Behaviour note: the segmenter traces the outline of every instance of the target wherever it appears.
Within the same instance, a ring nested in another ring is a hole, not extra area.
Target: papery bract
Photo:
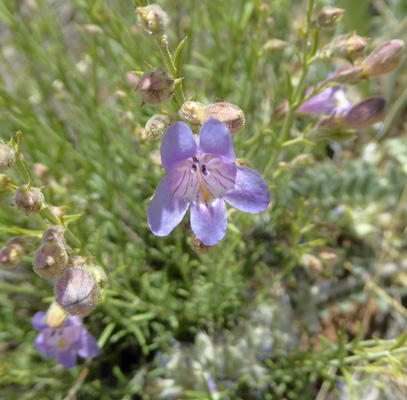
[[[190,128],[184,122],[177,122],[172,125],[164,136],[161,147],[162,166],[168,173],[162,179],[150,204],[147,216],[149,225],[153,233],[158,236],[167,236],[180,222],[191,205],[191,227],[196,236],[207,246],[213,246],[220,242],[226,233],[227,223],[227,211],[225,201],[241,211],[252,213],[257,213],[265,211],[270,201],[270,193],[267,185],[258,173],[248,168],[239,166],[234,163],[236,159],[231,135],[226,125],[216,119],[211,118],[205,122],[201,129],[199,139],[195,138]]]

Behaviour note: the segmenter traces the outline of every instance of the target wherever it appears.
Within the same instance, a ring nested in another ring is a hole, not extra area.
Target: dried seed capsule
[[[61,274],[67,267],[68,261],[68,257],[66,249],[64,245],[53,239],[42,243],[41,245],[34,255],[33,260],[33,266],[34,271],[40,276],[44,278],[49,278],[54,277]]]
[[[369,127],[375,123],[383,120],[385,116],[386,100],[381,97],[373,97],[361,102],[352,108],[346,115],[344,119],[346,126],[352,129],[363,129]]]
[[[83,316],[90,314],[97,305],[100,294],[100,288],[93,276],[86,268],[68,268],[58,280],[56,283],[54,290],[56,302],[69,314]]]
[[[157,114],[155,115],[149,119],[145,127],[145,131],[146,135],[155,140],[161,138],[165,133],[168,129],[170,125],[170,120],[168,116],[166,115],[161,114]]]
[[[219,103],[212,104],[204,108],[203,113],[204,121],[210,118],[214,118],[219,120],[225,124],[228,128],[231,134],[233,135],[239,132],[243,128],[245,121],[245,117],[243,112],[240,108],[235,105],[228,103],[221,102]]]
[[[24,255],[29,253],[31,250],[33,242],[33,238],[29,237],[20,236],[14,237],[8,241],[5,245],[0,251],[0,266],[7,268],[12,268],[16,266],[22,259]]]
[[[186,101],[182,106],[179,112],[180,117],[183,121],[191,123],[193,125],[200,126],[205,122],[203,112],[205,105],[199,102],[191,101]]]
[[[320,12],[317,18],[317,24],[320,28],[325,29],[327,30],[332,29],[340,22],[344,15],[345,11],[344,9],[341,9],[333,7],[324,7]]]
[[[64,235],[66,229],[64,226],[60,225],[53,225],[55,226],[50,226],[44,233],[42,239],[42,243],[46,243],[46,242],[54,240],[58,242],[65,248],[67,248],[66,241]]]
[[[144,7],[138,7],[136,10],[138,14],[137,21],[137,27],[141,32],[147,36],[152,37],[156,37],[164,35],[168,26],[169,21],[167,13],[159,6],[155,4]]]
[[[393,40],[386,42],[377,48],[359,64],[363,69],[363,76],[367,78],[387,73],[393,70],[399,66],[403,60],[405,52],[405,43],[400,40]]]
[[[148,71],[144,73],[140,79],[138,86],[138,90],[143,101],[143,104],[156,105],[170,102],[174,92],[174,80],[162,67],[158,67]]]
[[[342,35],[335,38],[331,45],[332,55],[349,60],[352,63],[359,58],[363,57],[367,42],[370,39],[356,35],[356,31],[352,31],[349,35]]]
[[[29,184],[26,184],[19,187],[16,192],[14,199],[14,203],[17,207],[20,211],[20,208],[28,217],[31,213],[35,213],[41,210],[41,207],[44,201],[44,197],[39,188],[33,187]]]
[[[0,143],[0,171],[4,171],[11,167],[11,165],[15,162],[16,154],[14,149],[10,146],[6,144],[2,143]]]

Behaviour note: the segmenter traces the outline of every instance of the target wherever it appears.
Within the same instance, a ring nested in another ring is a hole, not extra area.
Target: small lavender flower
[[[32,319],[32,324],[33,328],[40,331],[35,340],[34,345],[36,349],[45,354],[46,358],[50,359],[55,355],[58,362],[68,369],[75,366],[77,355],[83,358],[92,358],[97,357],[100,353],[100,349],[95,339],[86,329],[82,324],[81,318],[77,317],[68,317],[62,327],[58,329],[52,329],[44,322],[45,312],[37,312]]]
[[[267,185],[261,176],[253,170],[234,164],[236,158],[231,135],[226,125],[216,119],[211,118],[205,122],[200,132],[200,139],[196,140],[190,128],[183,122],[173,123],[163,138],[161,148],[162,167],[169,172],[162,179],[150,204],[147,215],[149,225],[153,233],[158,236],[167,236],[180,222],[191,205],[191,227],[196,236],[207,246],[213,246],[219,243],[225,235],[227,227],[227,211],[225,201],[241,211],[252,213],[258,213],[265,211],[270,201],[270,193]]]
[[[345,113],[353,107],[352,103],[350,103],[346,96],[345,92],[342,86],[336,87],[331,87],[324,90],[320,93],[312,97],[301,105],[298,109],[298,112],[309,113],[328,113],[334,115],[339,115]],[[307,92],[308,96],[311,92],[312,89]]]

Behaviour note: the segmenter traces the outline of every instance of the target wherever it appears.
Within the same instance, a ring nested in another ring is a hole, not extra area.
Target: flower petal
[[[33,329],[37,330],[41,330],[47,328],[48,328],[48,326],[44,321],[43,323],[45,316],[45,312],[37,312],[32,318],[32,325]]]
[[[47,336],[45,333],[47,331],[41,331],[37,336],[34,342],[34,347],[39,351],[45,354],[45,355],[47,359],[51,359],[53,356],[55,352],[55,347],[53,343],[49,343],[47,339],[48,334]]]
[[[337,112],[337,108],[341,111],[346,110],[353,105],[347,100],[343,87],[331,87],[312,97],[301,105],[298,109],[298,112],[311,113],[328,113]]]
[[[184,122],[176,122],[170,126],[170,127],[163,137],[162,143],[160,148],[162,165],[165,170],[170,171],[179,162],[187,159],[196,155],[198,151],[198,146],[191,130]]]
[[[227,211],[225,202],[221,199],[216,199],[207,204],[203,203],[191,203],[191,227],[196,236],[206,245],[213,246],[219,243],[223,238],[226,232],[227,226]]]
[[[78,351],[78,355],[83,358],[88,358],[88,357],[92,358],[97,357],[100,353],[100,349],[95,338],[84,328],[83,327],[81,341],[81,346],[79,350]]]
[[[76,365],[76,361],[77,357],[76,356],[76,351],[70,348],[66,348],[68,349],[57,351],[56,356],[57,362],[61,364],[67,369],[74,367]]]
[[[172,194],[174,190],[171,185],[172,179],[172,174],[170,173],[163,177],[149,206],[147,214],[148,223],[152,232],[157,236],[166,236],[181,222],[188,208],[189,204],[187,200],[176,198],[174,198]]]
[[[225,200],[234,207],[241,211],[252,213],[258,213],[266,210],[267,207],[270,202],[270,191],[264,179],[256,172],[246,167],[237,166],[236,184],[235,188],[223,196]]]
[[[203,125],[200,131],[199,149],[201,153],[207,154],[211,154],[220,155],[230,161],[234,161],[236,158],[235,154],[231,135],[228,129],[225,124],[218,120],[213,118],[209,118]]]

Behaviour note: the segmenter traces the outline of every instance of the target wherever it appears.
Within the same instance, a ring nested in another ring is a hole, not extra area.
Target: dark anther
[[[191,166],[193,172],[196,172],[197,171],[197,167],[196,164],[192,164],[192,168]]]
[[[192,158],[194,162],[198,163],[199,161],[195,155],[193,158]]]
[[[205,164],[203,164],[202,167],[202,173],[206,176],[207,176],[209,172],[208,171]]]

